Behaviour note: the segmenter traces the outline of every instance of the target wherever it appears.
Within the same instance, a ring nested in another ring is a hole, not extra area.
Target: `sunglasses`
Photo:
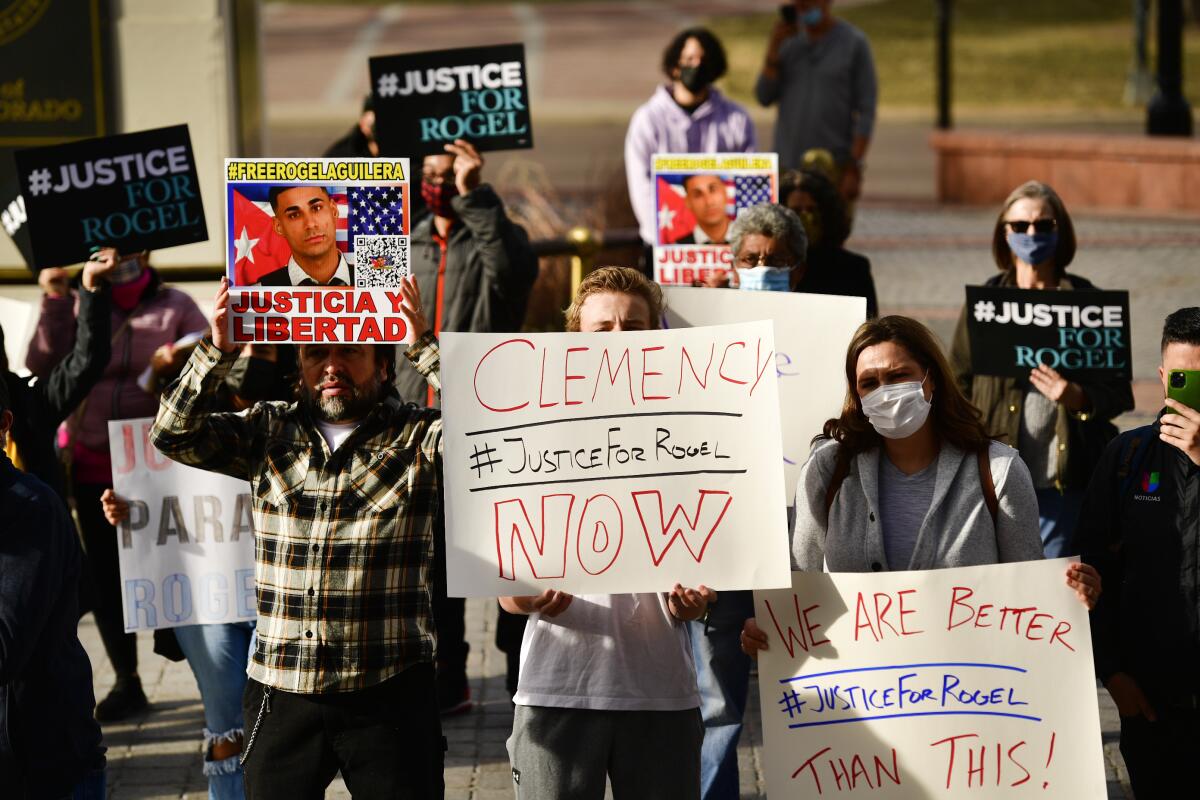
[[[1054,219],[1039,219],[1031,222],[1023,220],[1012,220],[1004,222],[1016,233],[1022,234],[1026,233],[1031,225],[1035,233],[1048,233],[1053,231],[1056,227],[1056,223]]]

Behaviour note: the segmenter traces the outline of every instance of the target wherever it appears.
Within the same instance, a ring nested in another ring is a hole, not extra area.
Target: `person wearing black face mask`
[[[251,344],[234,363],[225,377],[225,385],[231,394],[230,405],[238,410],[250,407],[259,401],[290,400],[292,393],[291,387],[280,363],[275,345],[265,344]]]
[[[426,156],[421,166],[420,195],[431,214],[413,226],[410,241],[411,269],[425,303],[435,337],[443,331],[468,332],[515,332],[522,326],[531,289],[538,274],[538,264],[524,229],[509,220],[500,197],[481,177],[484,159],[470,143],[461,139],[446,145],[444,154]],[[435,519],[432,611],[438,636],[437,674],[439,707],[444,715],[460,713],[471,708],[466,672],[468,645],[465,640],[464,600],[446,597],[444,512]],[[438,399],[423,377],[409,363],[398,365],[395,385],[402,401],[437,407]],[[518,649],[523,632],[523,618],[501,620],[500,630],[509,632]],[[515,685],[515,676],[510,676],[510,685]]]
[[[1117,430],[1110,420],[1135,406],[1129,380],[1070,380],[1042,363],[1024,379],[975,374],[971,361],[964,305],[954,337],[950,360],[960,387],[981,413],[990,433],[1004,436],[1009,444],[1016,447],[1029,468],[1037,493],[1042,540],[1047,558],[1068,555],[1072,536],[1093,469]],[[1025,289],[1077,291],[1098,289],[1086,278],[1065,272],[1075,255],[1076,243],[1073,223],[1059,195],[1045,183],[1030,180],[1013,191],[1004,204],[993,231],[992,253],[999,272],[984,285]]]
[[[748,112],[741,106],[728,99],[712,84],[726,73],[726,56],[720,41],[707,28],[686,29],[675,36],[664,51],[661,67],[668,82],[660,85],[650,99],[636,110],[631,119],[625,142],[625,162],[629,194],[645,250],[642,268],[647,275],[652,274],[652,251],[656,236],[655,194],[651,178],[651,161],[655,153],[709,153],[754,152],[756,144],[755,128]]]

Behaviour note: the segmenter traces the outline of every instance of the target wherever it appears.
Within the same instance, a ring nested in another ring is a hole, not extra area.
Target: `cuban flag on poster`
[[[659,174],[657,186],[657,216],[659,231],[659,243],[663,245],[673,244],[694,229],[696,221],[686,202],[686,194],[683,183],[688,174]],[[737,175],[732,177],[721,177],[726,193],[726,215],[734,220],[742,210],[766,202],[773,202],[774,178],[769,175]]]
[[[273,230],[274,213],[267,196],[272,184],[241,183],[230,189],[230,213],[232,239],[227,263],[232,265],[230,279],[234,286],[248,286],[258,282],[263,275],[287,264],[291,257],[291,251],[285,239]],[[348,233],[349,207],[345,186],[328,186],[331,198],[338,208],[336,231],[337,246],[350,264],[354,264],[352,245]]]

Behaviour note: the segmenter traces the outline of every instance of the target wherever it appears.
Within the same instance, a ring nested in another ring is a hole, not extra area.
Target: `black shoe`
[[[105,723],[119,721],[142,712],[148,708],[149,703],[143,691],[139,678],[135,676],[131,678],[119,679],[117,683],[109,693],[106,698],[98,703],[95,710],[95,718],[98,722]]]

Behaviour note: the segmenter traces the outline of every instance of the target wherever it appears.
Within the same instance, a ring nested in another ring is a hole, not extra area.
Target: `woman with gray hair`
[[[801,217],[787,207],[773,203],[764,203],[743,210],[731,226],[728,236],[735,271],[731,273],[716,273],[704,284],[711,287],[734,287],[749,290],[789,291],[803,277],[807,245],[807,238]]]

